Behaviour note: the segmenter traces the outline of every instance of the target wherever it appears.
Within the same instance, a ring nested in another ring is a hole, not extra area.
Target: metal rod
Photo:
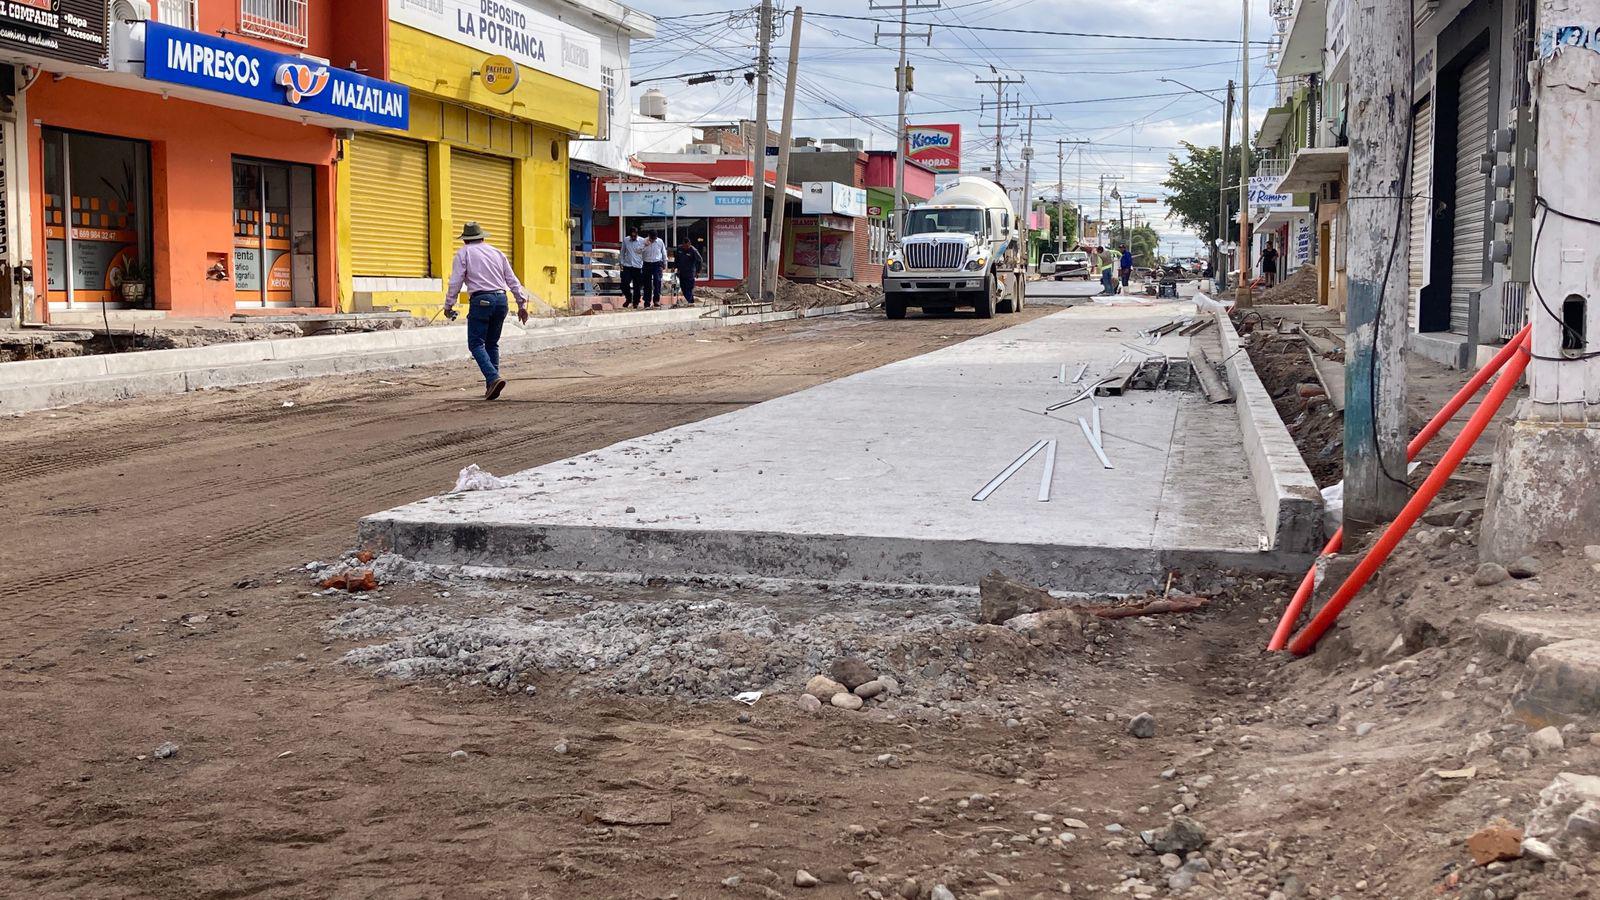
[[[1080,383],[1085,376],[1089,363],[1083,363],[1080,366],[1076,374],[1072,380],[1072,383]]]
[[[1053,411],[1074,404],[1088,397],[1092,397],[1096,389],[1102,384],[1111,379],[1103,379],[1089,385],[1083,392],[1071,399],[1046,407],[1046,412]]]
[[[1050,501],[1050,495],[1056,458],[1057,442],[1052,438],[1046,445],[1044,466],[1037,499],[1041,502],[1046,502]]]
[[[1057,380],[1064,385],[1066,382],[1066,370],[1067,366],[1064,362],[1061,366],[1060,373]]]
[[[1091,448],[1099,459],[1105,469],[1113,469],[1114,467],[1105,454],[1101,445],[1096,439],[1087,420],[1080,416],[1078,422]]]
[[[1101,408],[1097,402],[1093,404],[1092,413],[1092,429],[1094,440],[1097,444],[1102,444],[1101,417]]]
[[[975,501],[983,501],[1002,485],[1006,480],[1024,465],[1046,445],[1046,440],[1040,439],[996,476],[977,493],[971,499]]]

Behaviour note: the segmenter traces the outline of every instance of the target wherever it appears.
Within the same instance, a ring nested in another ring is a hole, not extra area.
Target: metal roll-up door
[[[1458,89],[1458,115],[1456,136],[1455,199],[1453,214],[1453,239],[1450,332],[1467,335],[1473,294],[1485,287],[1488,175],[1482,171],[1482,158],[1489,148],[1490,116],[1490,56],[1484,51],[1461,70]]]
[[[1409,182],[1410,204],[1409,239],[1408,316],[1409,329],[1414,332],[1418,329],[1420,293],[1426,283],[1427,239],[1429,217],[1432,207],[1431,187],[1433,134],[1433,119],[1431,103],[1425,100],[1414,113],[1411,168]]]
[[[351,182],[350,203],[351,272],[360,277],[429,277],[429,212],[426,144],[397,138],[364,134],[354,139],[348,154],[348,176]]]
[[[465,222],[476,221],[489,233],[488,242],[516,261],[513,252],[513,170],[511,160],[454,150],[451,154],[451,224],[457,235]]]

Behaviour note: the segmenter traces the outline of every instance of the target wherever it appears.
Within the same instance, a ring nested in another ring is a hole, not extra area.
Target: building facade
[[[569,140],[600,136],[610,117],[602,34],[617,30],[606,18],[626,17],[626,8],[593,0],[537,0],[484,4],[469,0],[388,0],[385,49],[388,77],[411,90],[412,114],[408,127],[356,135],[341,147],[349,176],[340,183],[341,207],[349,212],[339,223],[341,248],[347,261],[342,293],[349,308],[407,310],[422,317],[435,314],[442,304],[444,283],[464,222],[477,221],[488,233],[488,241],[507,254],[524,285],[548,307],[564,307],[569,301],[570,255]]]
[[[17,129],[28,181],[25,242],[31,256],[33,321],[99,320],[103,310],[143,309],[153,314],[211,316],[287,307],[334,309],[339,295],[336,214],[340,135],[402,125],[410,119],[410,91],[382,78],[382,59],[370,34],[382,24],[382,2],[241,3],[159,3],[151,20],[104,21],[105,45],[96,63],[67,66],[39,61],[18,87],[26,102],[26,128]],[[347,61],[350,69],[328,65],[329,58]],[[97,15],[104,4],[81,4]]]

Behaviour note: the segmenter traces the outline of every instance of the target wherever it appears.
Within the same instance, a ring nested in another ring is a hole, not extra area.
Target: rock
[[[1170,825],[1160,829],[1141,832],[1140,839],[1156,853],[1184,853],[1199,849],[1207,843],[1207,834],[1200,824],[1185,816],[1175,816]]]
[[[450,754],[450,759],[458,761],[463,761],[469,759],[469,755],[466,751],[458,749],[454,751]]]
[[[1475,862],[1480,866],[1485,866],[1493,862],[1520,858],[1522,854],[1521,846],[1525,835],[1521,830],[1504,823],[1496,823],[1485,827],[1467,838],[1466,845]]]
[[[819,674],[811,678],[806,684],[805,693],[812,695],[821,701],[828,701],[836,694],[849,690],[842,684],[827,676]]]
[[[1064,818],[1061,823],[1064,828],[1085,829],[1089,827],[1086,823],[1081,820],[1074,818]]]
[[[1543,841],[1533,838],[1523,838],[1522,849],[1523,855],[1545,862],[1552,862],[1558,859],[1558,855],[1554,848]]]
[[[1600,851],[1600,776],[1562,772],[1540,792],[1538,803],[1529,819],[1525,836],[1544,842],[1557,851],[1574,850]]]
[[[1167,885],[1170,890],[1176,893],[1186,891],[1195,884],[1196,873],[1181,869],[1167,876]]]
[[[801,695],[798,699],[798,704],[804,712],[815,713],[821,710],[822,706],[822,701],[813,694],[807,693]]]
[[[875,679],[859,685],[852,689],[854,694],[864,699],[870,699],[884,693],[886,689],[882,682]]]
[[[980,580],[980,608],[978,622],[985,624],[1000,624],[1019,615],[1060,608],[1064,604],[1043,590],[1013,579],[995,570]]]
[[[1130,720],[1127,727],[1128,733],[1137,738],[1144,739],[1154,738],[1156,731],[1156,720],[1149,712],[1141,712]]]
[[[801,869],[796,871],[793,881],[794,886],[802,888],[807,888],[816,887],[820,882],[818,878],[805,870]]]
[[[900,691],[900,685],[897,679],[889,675],[879,675],[876,681],[884,686],[885,692],[890,695],[898,694]]]
[[[568,742],[562,741],[553,746],[554,752],[560,755],[566,755],[569,751]]]
[[[1600,545],[1586,545],[1583,549],[1583,554],[1587,559],[1595,561],[1600,561]]]
[[[1364,722],[1357,725],[1355,733],[1359,737],[1364,737],[1371,733],[1376,728],[1376,724],[1371,722]]]
[[[852,690],[868,682],[875,680],[877,674],[866,662],[856,657],[843,657],[834,661],[829,673],[834,680],[843,685],[845,690]]]
[[[1542,756],[1562,751],[1565,747],[1564,739],[1559,729],[1554,726],[1548,726],[1528,735],[1527,742],[1529,749],[1537,756]]]
[[[875,759],[875,764],[879,766],[895,769],[900,769],[903,765],[902,761],[895,754],[887,753],[878,755]]]
[[[1501,751],[1500,755],[1501,759],[1510,764],[1524,767],[1530,764],[1533,757],[1531,751],[1524,747],[1508,746]]]
[[[1475,585],[1487,587],[1499,584],[1511,577],[1506,567],[1494,562],[1486,562],[1479,565],[1473,576],[1473,581]]]
[[[1511,577],[1519,579],[1533,578],[1539,575],[1542,570],[1542,564],[1535,558],[1531,556],[1521,556],[1505,568]]]
[[[1160,858],[1160,862],[1164,869],[1177,870],[1183,866],[1183,858],[1174,853],[1165,853]]]
[[[841,691],[833,695],[830,699],[830,703],[835,707],[851,711],[860,710],[864,704],[862,698],[847,692]]]
[[[736,719],[739,724],[749,724],[752,722],[752,718],[750,714],[740,712]]]
[[[595,820],[608,825],[642,826],[653,825],[667,825],[672,823],[673,815],[671,804],[664,802],[633,803],[618,801],[604,804],[597,809],[594,814]]]
[[[930,900],[956,900],[955,896],[944,884],[936,884],[933,888],[930,895]]]
[[[175,743],[171,742],[162,742],[151,754],[158,759],[167,759],[177,754],[179,750],[179,746]]]
[[[919,882],[914,878],[906,878],[899,887],[898,893],[902,900],[916,900],[921,892],[921,887]]]
[[[736,875],[723,879],[720,884],[725,887],[732,888],[738,887],[742,882],[741,876]]]

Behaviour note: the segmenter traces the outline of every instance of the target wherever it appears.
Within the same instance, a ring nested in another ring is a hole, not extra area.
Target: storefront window
[[[44,216],[48,300],[67,307],[87,303],[108,303],[117,306],[152,306],[150,253],[149,144],[140,141],[48,129],[44,131]]]
[[[314,174],[310,166],[264,161],[235,159],[233,165],[234,274],[236,306],[246,307],[273,306],[314,306],[316,298],[316,255]]]

